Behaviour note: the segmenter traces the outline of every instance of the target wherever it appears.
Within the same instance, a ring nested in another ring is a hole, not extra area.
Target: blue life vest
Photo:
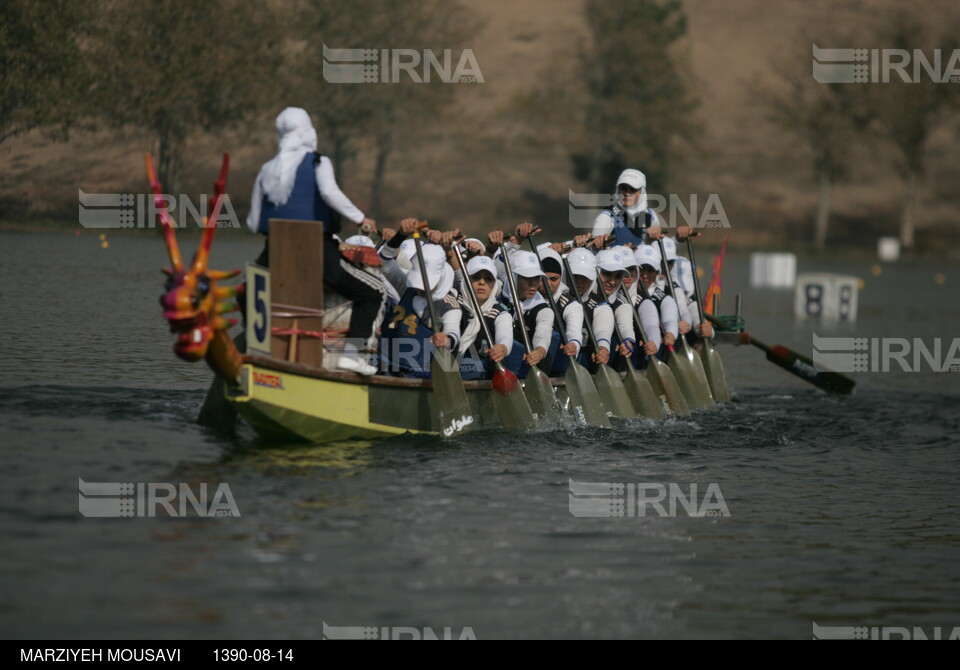
[[[629,225],[622,210],[618,208],[615,210],[605,210],[605,213],[609,214],[613,220],[614,228],[612,232],[616,237],[616,244],[620,245],[633,244],[637,246],[644,244],[644,230],[652,226],[656,219],[656,212],[652,209],[647,209],[643,214],[643,228],[639,229],[635,226]]]
[[[270,201],[266,195],[262,198],[259,232],[268,236],[269,219],[273,218],[312,221],[320,221],[324,223],[324,231],[330,233],[338,232],[333,224],[332,210],[321,197],[317,184],[315,170],[321,155],[314,152],[308,152],[297,169],[294,185],[289,198],[285,204],[279,206]]]

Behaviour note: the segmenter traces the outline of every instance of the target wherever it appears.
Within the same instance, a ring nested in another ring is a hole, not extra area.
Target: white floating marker
[[[794,288],[796,277],[796,255],[788,253],[752,253],[751,258],[750,284],[752,288]]]
[[[881,261],[888,262],[892,262],[898,260],[901,252],[900,240],[895,237],[881,237],[878,241],[878,256]]]
[[[857,317],[859,285],[861,280],[855,276],[820,273],[806,273],[798,276],[795,291],[795,315],[797,319],[812,319],[854,322]]]

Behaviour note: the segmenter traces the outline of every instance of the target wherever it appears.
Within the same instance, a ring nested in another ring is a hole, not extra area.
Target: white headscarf
[[[289,200],[295,181],[297,170],[306,154],[317,151],[317,136],[309,116],[303,108],[288,107],[276,117],[278,136],[278,155],[262,167],[262,187],[264,195],[276,206],[282,206]]]
[[[573,250],[566,256],[567,264],[573,274],[586,277],[591,282],[585,293],[578,293],[583,300],[587,300],[594,291],[597,290],[596,273],[596,262],[595,257],[588,249],[580,247]],[[570,276],[564,271],[564,281],[569,283],[571,292],[577,292],[577,285],[574,276]]]
[[[427,271],[427,279],[430,284],[432,299],[441,300],[453,289],[454,274],[453,270],[446,261],[446,254],[440,246],[431,244],[426,244],[421,247],[425,267]],[[413,266],[406,279],[406,286],[417,289],[424,289],[423,279],[418,260]],[[426,305],[425,299],[421,298],[422,304],[417,303],[419,297],[414,299],[414,307],[420,312]]]
[[[532,297],[521,301],[520,308],[524,314],[538,305],[547,302],[538,290]],[[509,282],[503,282],[503,286],[502,295],[513,305],[517,304],[512,294]],[[518,275],[514,272],[514,281],[518,281]]]
[[[644,174],[638,170],[634,169],[626,169],[620,175],[615,185],[614,192],[616,200],[626,215],[632,220],[636,219],[638,214],[647,210],[648,206],[646,183],[646,178]],[[634,206],[628,207],[624,207],[619,191],[619,184],[627,184],[634,188],[642,188],[641,195],[637,202]]]
[[[476,257],[467,263],[467,273],[464,273],[463,281],[471,281],[472,276],[469,272],[472,268],[475,274],[485,270],[494,276],[494,285],[490,295],[481,305],[481,310],[485,315],[498,304],[498,297],[503,288],[503,283],[495,277],[496,269],[491,260],[488,267],[483,267],[481,263],[474,263],[476,259],[485,257]],[[481,324],[474,312],[473,303],[468,293],[470,289],[463,287],[461,291],[464,297],[463,301],[471,317],[461,335],[461,350],[466,351],[476,340],[481,330]]]

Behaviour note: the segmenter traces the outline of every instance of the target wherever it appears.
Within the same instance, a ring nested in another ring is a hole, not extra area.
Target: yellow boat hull
[[[315,442],[381,438],[404,434],[439,434],[432,387],[429,381],[376,376],[362,379],[354,374],[315,369],[263,357],[247,356],[241,370],[239,387],[223,387],[223,395],[244,418],[263,436],[276,439],[299,439]],[[475,419],[480,427],[500,425],[492,402],[490,382],[465,382]]]

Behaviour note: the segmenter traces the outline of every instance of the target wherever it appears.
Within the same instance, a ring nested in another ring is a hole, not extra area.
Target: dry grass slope
[[[537,85],[539,77],[551,67],[563,67],[587,37],[580,0],[477,0],[465,3],[480,17],[482,29],[460,48],[472,48],[487,83],[458,85],[456,107],[442,123],[432,125],[390,161],[385,202],[390,219],[412,214],[472,232],[511,225],[531,216],[559,236],[567,233],[567,190],[587,191],[589,187],[572,179],[565,144],[537,142],[538,129],[522,123],[514,110],[515,97]],[[756,91],[778,83],[777,63],[784,51],[797,45],[809,51],[809,39],[829,41],[831,35],[854,30],[894,1],[778,3],[750,0],[720,3],[707,0],[684,0],[690,31],[678,52],[687,59],[700,103],[701,137],[677,147],[673,184],[651,184],[652,191],[707,195],[718,193],[731,224],[731,241],[739,247],[806,243],[810,239],[816,199],[815,176],[806,150],[770,125]],[[45,217],[75,221],[78,187],[88,192],[144,192],[142,155],[152,148],[150,139],[131,129],[120,135],[103,131],[75,133],[67,143],[53,142],[37,132],[0,144],[0,218],[6,221]],[[902,187],[884,146],[858,146],[850,181],[835,188],[832,241],[872,247],[878,234],[895,234]],[[185,191],[195,193],[208,189],[219,164],[219,154],[227,149],[232,155],[231,196],[242,217],[245,213],[250,187],[260,165],[274,154],[273,111],[249,128],[216,136],[197,136],[189,144],[184,177]],[[921,192],[918,246],[944,249],[944,236],[957,232],[960,206],[955,197],[960,168],[953,159],[958,143],[955,120],[930,139],[927,179]],[[340,169],[341,184],[362,209],[369,201],[372,152],[366,150]],[[934,19],[950,5],[938,1],[916,5]],[[643,169],[642,156],[634,164]]]

